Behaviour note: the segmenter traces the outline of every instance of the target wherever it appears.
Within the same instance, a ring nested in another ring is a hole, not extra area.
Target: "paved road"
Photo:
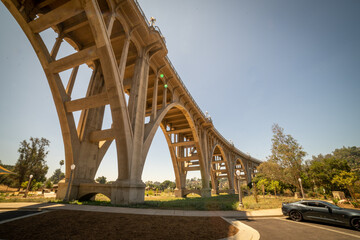
[[[7,220],[24,216],[29,215],[36,213],[38,213],[38,211],[23,211],[19,210],[21,211],[0,211],[0,222]]]
[[[285,240],[318,240],[322,239],[331,240],[341,240],[360,239],[360,231],[353,230],[349,228],[327,225],[319,223],[309,222],[295,222],[287,218],[284,217],[280,218],[257,218],[250,220],[239,220],[243,223],[253,228],[259,232],[261,240],[274,240],[278,239]]]

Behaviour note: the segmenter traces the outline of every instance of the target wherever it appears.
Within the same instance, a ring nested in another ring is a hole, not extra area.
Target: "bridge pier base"
[[[68,182],[66,182],[63,180],[58,183],[58,189],[56,195],[56,199],[62,200],[65,198],[68,187]],[[68,197],[69,201],[75,200],[78,199],[78,195],[79,185],[76,184],[72,184],[69,190],[69,194]]]
[[[211,189],[209,188],[204,188],[206,189],[201,189],[201,197],[204,197],[202,198],[207,197],[211,197]]]
[[[214,195],[219,195],[219,189],[211,189],[211,194]]]
[[[235,194],[235,189],[229,189],[228,192],[228,194]]]
[[[181,189],[175,188],[174,193],[176,198],[182,198],[186,197],[185,190],[187,189]]]
[[[145,190],[146,185],[141,181],[139,182],[134,182],[127,180],[119,180],[112,184],[111,191],[111,203],[114,204],[123,204],[138,203],[142,203],[144,202]]]

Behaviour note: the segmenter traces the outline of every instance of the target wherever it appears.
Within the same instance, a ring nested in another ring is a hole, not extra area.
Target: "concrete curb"
[[[22,210],[41,211],[64,210],[69,210],[101,212],[121,213],[126,214],[152,215],[175,216],[183,216],[206,217],[223,217],[235,219],[248,219],[270,217],[279,217],[283,216],[281,209],[273,209],[250,211],[197,211],[175,210],[151,209],[130,208],[116,207],[105,206],[83,205],[60,204],[54,203],[0,203],[0,210]]]
[[[230,224],[237,228],[239,230],[237,234],[233,236],[227,238],[221,239],[219,240],[258,240],[260,239],[260,235],[258,231],[247,225],[238,221],[235,219],[229,219],[222,217],[222,218]]]

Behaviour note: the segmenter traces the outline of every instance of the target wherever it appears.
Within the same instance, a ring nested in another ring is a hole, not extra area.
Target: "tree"
[[[351,172],[341,171],[338,175],[337,174],[331,182],[340,186],[346,187],[346,188],[349,192],[353,200],[357,201],[357,197],[356,199],[355,194],[354,187],[355,183],[358,179],[357,175],[353,172]]]
[[[281,188],[279,181],[271,181],[269,187],[267,188],[271,191],[274,191],[275,197],[277,196],[277,190],[279,190],[280,192]]]
[[[309,174],[310,178],[314,180],[317,186],[321,186],[329,191],[336,189],[332,182],[333,178],[337,175],[342,171],[346,171],[347,172],[351,170],[346,160],[338,159],[333,156],[334,155],[329,154],[324,156],[320,154],[316,158],[314,155],[309,167]]]
[[[38,182],[43,182],[47,179],[45,176],[48,170],[45,159],[48,153],[47,148],[50,142],[44,138],[38,139],[40,138],[34,138],[30,137],[30,143],[25,140],[21,142],[18,151],[20,155],[17,162],[15,166],[14,172],[17,173],[17,179],[19,188],[22,183],[28,179],[29,175],[33,174],[33,180],[31,181]]]
[[[104,176],[100,176],[102,177],[98,177],[96,180],[96,182],[100,183],[101,184],[106,184],[107,180],[108,179]]]
[[[59,183],[59,181],[63,179],[64,177],[65,179],[65,174],[59,169],[61,168],[57,169],[56,169],[53,174],[49,179],[55,184]]]
[[[338,159],[346,160],[348,164],[352,171],[357,171],[355,172],[360,173],[360,147],[356,147],[355,146],[351,147],[344,147],[340,149],[335,149],[334,153],[333,151],[333,156]]]
[[[60,171],[65,162],[64,160],[60,160],[59,165],[60,163]]]
[[[263,198],[265,195],[265,190],[268,186],[269,185],[269,181],[267,179],[263,178],[264,179],[259,180],[256,185],[257,185],[257,188],[261,189],[263,194]]]
[[[298,180],[301,175],[303,158],[306,156],[306,152],[305,152],[300,144],[290,135],[284,135],[284,129],[277,124],[272,125],[272,130],[274,134],[272,140],[272,148],[271,153],[272,153],[269,157],[269,161],[277,163],[281,167],[282,171],[282,182],[296,186],[299,190],[300,186]]]
[[[270,180],[276,180],[281,181],[283,178],[283,170],[278,163],[269,160],[260,164],[257,168],[258,172],[257,176],[262,176]]]
[[[173,182],[169,180],[167,180],[163,181],[159,186],[159,189],[163,191],[164,190],[168,188],[175,188],[176,186],[177,185]]]

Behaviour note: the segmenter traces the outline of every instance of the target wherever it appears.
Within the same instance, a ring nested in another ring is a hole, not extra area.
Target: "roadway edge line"
[[[329,231],[345,235],[353,237],[360,239],[360,236],[358,235],[353,234],[339,231],[333,229],[329,229],[324,227],[318,226],[303,222],[297,222],[290,220],[291,221],[280,218],[276,218],[278,219],[282,221],[283,221],[299,224],[316,228]]]
[[[7,220],[1,221],[0,224],[2,224],[18,220],[25,218],[34,216],[46,213],[46,211],[40,211],[42,212],[33,213],[35,214],[30,214],[23,216],[18,217],[9,219]]]

